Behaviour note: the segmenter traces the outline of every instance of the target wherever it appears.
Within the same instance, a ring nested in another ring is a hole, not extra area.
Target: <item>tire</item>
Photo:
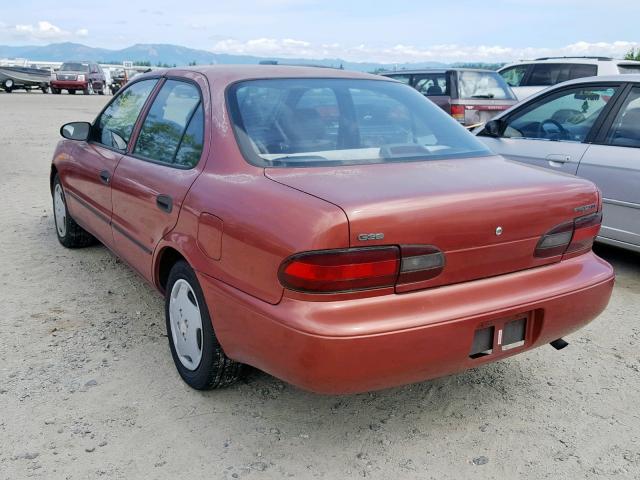
[[[53,88],[52,86],[51,90],[52,94],[60,94],[61,92],[61,90],[56,88]]]
[[[242,365],[226,356],[216,337],[203,293],[193,269],[184,261],[178,261],[170,271],[166,290],[165,311],[167,335],[172,356],[179,374],[188,385],[197,390],[206,390],[226,387],[237,381],[241,374]]]
[[[83,90],[84,95],[93,95],[94,93],[93,84],[90,82],[87,83],[87,88]]]
[[[74,95],[76,94],[76,90],[68,90],[68,93]]]
[[[58,175],[56,174],[53,184],[53,205],[56,234],[60,243],[67,248],[79,248],[88,246],[96,243],[96,239],[89,233],[77,224],[69,214],[66,205],[66,201],[64,191]]]
[[[105,95],[105,91],[103,86],[103,89],[99,90],[98,93],[100,95]]]

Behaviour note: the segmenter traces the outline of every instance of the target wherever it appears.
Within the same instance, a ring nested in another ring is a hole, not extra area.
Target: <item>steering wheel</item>
[[[557,135],[557,137],[551,139],[565,139],[569,138],[569,133],[558,121],[551,119],[546,119],[539,124],[538,131],[538,137],[543,138],[547,138]],[[544,128],[546,124],[550,124],[554,126],[558,129],[558,133],[549,132]]]

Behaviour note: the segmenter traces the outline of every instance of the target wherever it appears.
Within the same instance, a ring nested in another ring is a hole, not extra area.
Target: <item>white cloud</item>
[[[87,37],[89,34],[89,30],[85,28],[80,28],[73,33],[47,21],[39,21],[34,24],[17,24],[12,26],[5,24],[0,24],[0,31],[1,37],[10,37],[22,40],[33,41],[58,41],[67,40],[76,37]]]
[[[476,46],[452,44],[445,44],[423,47],[401,44],[379,48],[365,44],[346,46],[337,43],[323,44],[314,44],[305,41],[292,39],[257,38],[245,41],[233,39],[220,40],[212,48],[213,52],[221,53],[296,58],[339,58],[351,61],[360,61],[390,63],[441,61],[449,62],[464,61],[506,62],[521,59],[527,59],[545,56],[580,56],[591,55],[621,57],[632,48],[640,48],[640,43],[627,41],[589,43],[582,41],[556,48],[516,48],[497,45],[480,45]]]

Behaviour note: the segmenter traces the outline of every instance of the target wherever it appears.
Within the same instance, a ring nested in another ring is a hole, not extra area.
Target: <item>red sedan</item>
[[[305,389],[328,393],[361,392],[447,375],[549,343],[561,349],[562,337],[584,326],[602,312],[609,300],[615,278],[611,266],[590,251],[601,222],[601,196],[591,182],[511,162],[495,155],[444,112],[407,85],[383,77],[327,69],[274,66],[219,66],[157,71],[136,78],[114,97],[93,123],[75,122],[63,126],[50,173],[57,235],[64,247],[81,247],[99,240],[165,295],[167,329],[171,352],[180,375],[191,387],[202,389],[226,386],[239,377],[241,364],[249,364]]]

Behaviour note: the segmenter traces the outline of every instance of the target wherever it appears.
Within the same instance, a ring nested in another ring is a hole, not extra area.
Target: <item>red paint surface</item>
[[[610,266],[590,252],[571,258],[536,258],[532,255],[539,238],[556,225],[575,219],[575,208],[600,201],[592,183],[513,163],[499,157],[328,168],[265,169],[250,165],[241,157],[227,113],[224,96],[226,86],[241,79],[273,77],[326,77],[377,78],[366,75],[325,69],[227,66],[153,73],[190,78],[201,87],[205,108],[205,146],[201,161],[193,170],[179,170],[134,158],[130,151],[119,154],[93,143],[61,141],[53,158],[66,190],[83,201],[68,200],[70,212],[77,220],[160,290],[159,266],[169,248],[179,252],[199,274],[218,337],[228,356],[255,366],[302,387],[323,392],[354,392],[391,386],[447,374],[552,341],[588,323],[604,309],[611,293],[614,275]],[[434,245],[446,255],[444,272],[432,279],[412,284],[353,293],[307,294],[283,289],[277,272],[284,259],[299,252],[367,246],[413,244]],[[475,329],[482,325],[497,325],[516,314],[528,314],[531,328],[524,347],[473,361],[467,357]],[[157,194],[168,194],[175,200],[171,214],[156,207]],[[358,234],[384,232],[383,240],[361,242]],[[100,182],[99,172],[109,170],[113,179],[108,186]],[[140,125],[135,126],[131,149]],[[498,225],[505,233],[496,236]]]

